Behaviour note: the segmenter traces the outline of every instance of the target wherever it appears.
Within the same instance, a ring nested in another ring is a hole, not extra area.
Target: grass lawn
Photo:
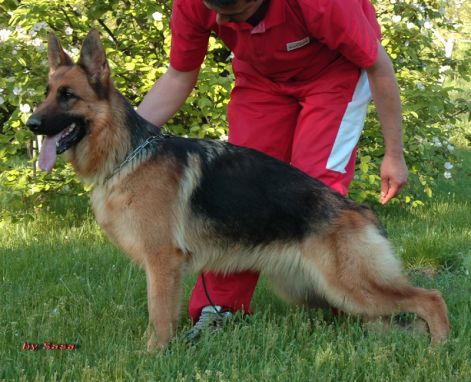
[[[147,309],[144,273],[109,243],[97,227],[91,214],[79,222],[68,216],[61,220],[42,213],[33,223],[0,224],[0,380],[62,380],[253,381],[471,381],[471,375],[471,202],[471,151],[463,151],[464,165],[453,181],[439,181],[434,198],[421,208],[412,209],[389,206],[376,208],[416,284],[441,290],[448,304],[452,329],[450,340],[444,346],[430,347],[427,337],[396,329],[385,333],[366,329],[354,317],[332,317],[330,313],[289,306],[278,300],[261,280],[253,300],[254,314],[248,318],[239,318],[227,324],[224,331],[212,336],[206,336],[191,347],[182,341],[182,333],[191,326],[184,306],[178,335],[167,350],[156,355],[144,352],[146,342],[143,336],[147,322]],[[75,344],[76,350],[45,350],[44,342],[55,344]],[[195,278],[190,275],[185,286],[185,302]],[[41,345],[37,351],[23,350],[25,343]]]

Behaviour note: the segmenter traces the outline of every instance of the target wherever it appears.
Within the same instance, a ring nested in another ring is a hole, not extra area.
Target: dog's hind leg
[[[303,255],[307,262],[313,281],[313,286],[333,306],[347,313],[357,314],[369,318],[389,315],[400,312],[410,312],[415,313],[427,322],[433,342],[437,343],[445,340],[449,331],[449,325],[446,304],[438,291],[413,287],[404,275],[400,261],[396,258],[388,241],[380,232],[376,225],[356,211],[346,211],[338,220],[332,229],[320,238],[316,237],[305,242]]]
[[[408,296],[399,299],[399,306],[401,310],[416,313],[421,318],[426,321],[430,331],[433,343],[440,343],[445,341],[449,333],[449,323],[446,303],[444,301],[439,291],[435,290],[430,290],[419,288],[410,287],[411,290]]]
[[[180,306],[183,272],[184,254],[178,249],[171,246],[164,248],[160,248],[158,252],[145,257],[145,266],[147,281],[147,286],[150,336],[147,345],[148,350],[161,349],[167,345],[176,329]]]

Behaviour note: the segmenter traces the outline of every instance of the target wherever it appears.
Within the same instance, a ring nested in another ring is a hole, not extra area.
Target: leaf
[[[199,108],[203,109],[203,108],[212,106],[212,104],[213,104],[209,98],[206,97],[202,97],[198,99],[198,104]]]
[[[135,69],[136,65],[136,63],[134,62],[127,62],[129,63],[125,63],[125,66],[124,64],[126,70],[131,71]]]

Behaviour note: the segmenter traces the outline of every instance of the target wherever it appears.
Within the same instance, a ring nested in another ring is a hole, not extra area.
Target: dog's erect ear
[[[48,58],[50,70],[50,74],[54,72],[59,66],[67,65],[71,65],[73,64],[72,60],[64,51],[59,41],[54,33],[50,32],[48,36]]]
[[[102,45],[98,31],[92,29],[88,34],[83,43],[78,64],[82,66],[86,70],[91,82],[96,87],[94,88],[108,89],[110,73],[109,66],[106,57],[103,45]]]

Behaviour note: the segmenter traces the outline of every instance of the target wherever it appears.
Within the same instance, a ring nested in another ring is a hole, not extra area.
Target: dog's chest
[[[106,226],[107,228],[113,220],[113,198],[110,192],[102,188],[97,188],[92,191],[91,199],[93,210],[97,222],[102,228],[106,230]]]
[[[131,196],[126,193],[122,193],[113,192],[102,188],[98,188],[93,191],[91,199],[92,205],[97,222],[105,232],[112,242],[122,249],[137,262],[141,262],[141,253],[140,249],[136,248],[140,244],[139,235],[137,234],[138,228],[135,227],[136,219],[132,215],[132,209],[129,207]]]

